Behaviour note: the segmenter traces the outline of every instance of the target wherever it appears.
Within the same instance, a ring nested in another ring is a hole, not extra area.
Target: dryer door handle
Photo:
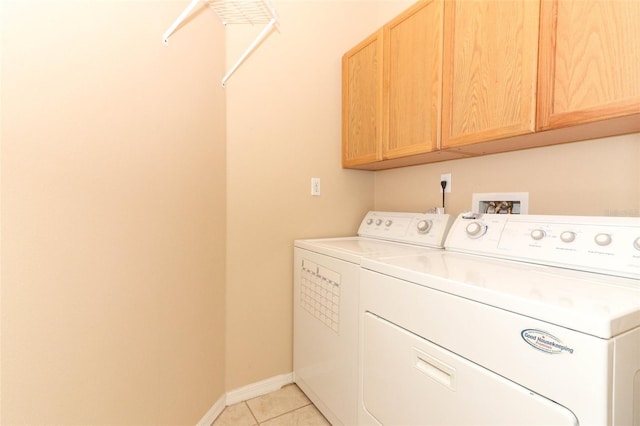
[[[413,347],[415,357],[414,364],[415,368],[451,390],[456,390],[455,369],[434,357],[423,352]]]

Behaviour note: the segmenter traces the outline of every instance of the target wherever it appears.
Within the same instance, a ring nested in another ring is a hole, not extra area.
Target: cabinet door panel
[[[538,129],[556,128],[626,115],[640,112],[640,27],[640,2],[633,0],[595,0],[589,1],[577,0],[544,0],[541,7],[540,68],[538,119]]]
[[[443,82],[443,104],[442,147],[446,148],[534,132],[535,120],[535,93],[537,78],[537,58],[539,11],[539,2],[535,0],[452,0],[445,2],[445,36]]]
[[[383,158],[396,158],[435,150],[438,146],[441,112],[442,26],[443,5],[441,0],[432,0],[419,2],[386,25],[384,29],[384,68],[385,82],[383,103],[384,107],[383,116],[384,121],[383,150]]]
[[[362,42],[344,55],[342,61],[342,135],[343,139],[342,148],[342,164],[346,167],[374,162],[382,159],[382,71],[382,31],[380,30]]]

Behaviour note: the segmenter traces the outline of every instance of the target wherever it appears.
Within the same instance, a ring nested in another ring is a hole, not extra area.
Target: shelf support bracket
[[[163,45],[168,46],[169,38],[191,13],[200,1],[204,1],[209,4],[219,16],[225,26],[229,23],[246,23],[250,24],[259,23],[268,23],[265,27],[238,60],[225,75],[222,80],[222,86],[225,87],[226,82],[236,70],[256,48],[272,30],[277,24],[277,15],[275,10],[269,0],[191,0],[184,10],[163,35]],[[260,12],[256,12],[255,4],[261,4]],[[226,7],[230,4],[235,7]]]
[[[163,35],[163,44],[168,47],[169,42],[169,38],[177,28],[186,18],[193,10],[195,7],[201,0],[192,0],[189,4],[174,22],[167,30]]]
[[[272,18],[266,26],[248,48],[235,64],[231,67],[222,80],[222,85],[224,88],[227,81],[236,70],[245,60],[260,43],[270,32],[273,28],[277,22],[275,18]]]

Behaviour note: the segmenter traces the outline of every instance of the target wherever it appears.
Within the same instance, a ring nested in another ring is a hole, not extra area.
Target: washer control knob
[[[474,221],[467,225],[466,230],[467,235],[472,238],[477,238],[481,237],[485,233],[487,229],[486,225],[476,221]]]
[[[375,223],[378,227],[379,226],[382,224],[382,219],[376,219]]]
[[[385,221],[385,226],[390,227],[392,225],[393,221],[390,219],[389,219]]]
[[[373,223],[373,219],[369,218],[366,220],[366,224],[369,225],[371,225]]]
[[[417,229],[420,234],[424,234],[428,233],[432,226],[432,222],[431,220],[423,219],[424,220],[420,220],[417,224]]]
[[[560,240],[566,243],[570,243],[574,241],[576,237],[576,236],[575,232],[569,231],[565,231],[560,234]]]
[[[543,239],[546,235],[545,231],[541,229],[534,229],[531,233],[530,235],[533,240],[539,240]]]
[[[636,250],[640,250],[640,237],[639,237],[635,239],[633,245]]]
[[[602,246],[606,246],[612,243],[612,238],[610,234],[603,233],[599,233],[594,237],[594,241],[599,245]]]

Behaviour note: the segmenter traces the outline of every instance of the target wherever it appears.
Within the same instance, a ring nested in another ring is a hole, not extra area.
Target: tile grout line
[[[243,402],[249,411],[255,422],[255,425],[259,425],[260,423],[247,402],[248,401],[243,401]]]
[[[280,414],[270,418],[266,419],[262,422],[257,422],[258,426],[262,425],[264,423],[291,413],[311,405],[314,405],[309,401],[307,404],[300,406],[296,408]]]

